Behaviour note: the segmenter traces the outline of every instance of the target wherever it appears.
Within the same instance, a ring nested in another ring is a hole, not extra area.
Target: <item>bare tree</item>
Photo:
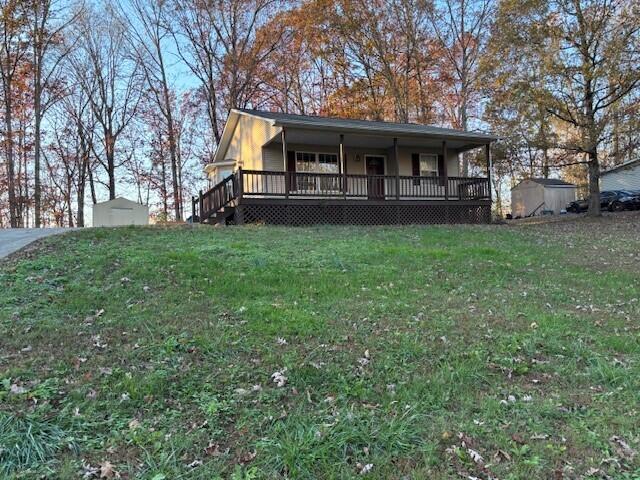
[[[35,180],[34,193],[35,227],[41,227],[41,140],[41,126],[43,115],[50,106],[58,97],[54,89],[59,79],[60,69],[63,60],[73,46],[73,42],[64,42],[63,35],[71,23],[77,20],[80,10],[69,11],[69,7],[60,0],[33,0],[29,5],[31,20],[31,31],[33,78],[34,126],[34,176]]]
[[[75,71],[74,76],[87,96],[93,114],[100,130],[99,140],[103,151],[98,151],[96,142],[94,142],[94,152],[99,163],[107,174],[107,184],[110,200],[116,197],[116,169],[122,162],[118,163],[116,147],[119,137],[134,118],[141,95],[141,81],[139,60],[130,56],[127,41],[128,33],[126,27],[111,8],[107,6],[103,11],[87,10],[79,20],[78,47],[70,57]]]
[[[179,181],[180,171],[177,136],[174,120],[175,99],[168,79],[166,51],[167,47],[166,43],[170,36],[167,15],[168,4],[163,0],[129,0],[121,6],[121,14],[128,23],[132,50],[144,74],[148,91],[164,120],[170,160],[172,187],[175,219],[182,220],[182,214]]]
[[[207,101],[207,111],[214,136],[218,143],[222,131],[220,117],[225,115],[229,108],[244,108],[251,104],[259,91],[262,84],[258,76],[261,67],[280,44],[285,29],[281,28],[267,32],[261,29],[279,9],[285,5],[285,0],[212,0],[204,2],[184,2],[176,1],[178,37],[186,39],[186,45],[177,37],[177,43],[180,55],[195,76],[199,79]]]
[[[27,31],[27,17],[21,1],[14,0],[0,0],[0,23],[2,42],[0,46],[0,79],[2,83],[2,87],[4,110],[5,138],[4,147],[7,165],[7,179],[10,225],[15,228],[19,226],[18,210],[16,194],[15,173],[15,143],[13,127],[14,105],[16,82],[20,67],[25,60],[28,53]]]
[[[444,52],[445,69],[452,77],[453,103],[449,118],[454,127],[464,130],[469,128],[470,109],[471,105],[479,105],[478,95],[481,88],[481,79],[479,65],[488,38],[489,26],[493,13],[493,0],[446,0],[439,6],[435,6],[431,12],[430,18],[432,27]],[[462,176],[469,176],[469,164],[467,156],[462,157]]]

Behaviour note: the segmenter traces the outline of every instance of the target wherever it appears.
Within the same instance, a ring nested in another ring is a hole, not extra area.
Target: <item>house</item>
[[[121,197],[111,200],[94,204],[92,212],[92,227],[113,226],[140,225],[149,225],[149,207]]]
[[[497,138],[488,134],[421,125],[297,115],[234,108],[230,113],[212,162],[205,167],[210,189],[193,199],[193,212],[204,222],[264,223],[297,225],[323,223],[352,224],[479,223],[490,222],[491,202],[489,170],[486,177],[460,177],[458,154],[481,147],[489,159],[491,142]]]
[[[600,187],[601,191],[621,190],[640,190],[640,158],[626,162],[605,172],[601,173],[600,182]]]
[[[558,179],[542,178],[530,178],[522,181],[517,185],[511,189],[511,204],[512,214],[514,218],[525,217],[542,214],[544,212],[550,212],[554,214],[559,214],[568,204],[576,199],[576,185]]]

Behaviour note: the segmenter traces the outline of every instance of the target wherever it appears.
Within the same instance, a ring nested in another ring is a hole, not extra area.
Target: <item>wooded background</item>
[[[640,4],[632,0],[306,0],[133,0],[76,2],[68,0],[0,0],[1,18],[0,74],[2,109],[0,159],[0,226],[84,226],[87,205],[121,195],[150,205],[158,220],[184,220],[191,195],[204,186],[201,167],[211,160],[229,108],[253,108],[298,113],[430,124],[493,132],[502,138],[494,147],[493,184],[496,213],[508,212],[508,189],[528,176],[559,176],[578,184],[583,195],[596,194],[600,170],[637,157],[640,139]],[[462,175],[482,172],[484,157],[471,154],[461,159]]]

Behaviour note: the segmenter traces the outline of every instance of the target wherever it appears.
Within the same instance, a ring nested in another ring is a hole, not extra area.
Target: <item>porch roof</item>
[[[470,143],[485,144],[498,139],[495,135],[479,132],[474,132],[410,123],[400,123],[315,116],[300,115],[247,109],[239,109],[238,112],[268,120],[277,126],[292,127],[302,129],[325,130],[350,133],[411,137],[429,137],[434,138],[466,141]]]

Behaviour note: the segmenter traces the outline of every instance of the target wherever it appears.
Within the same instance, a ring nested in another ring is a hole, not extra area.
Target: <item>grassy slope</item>
[[[125,478],[204,478],[355,478],[366,464],[373,464],[366,478],[457,478],[461,474],[504,479],[578,477],[596,468],[622,479],[640,475],[637,450],[640,379],[639,292],[638,271],[633,268],[592,266],[564,238],[538,235],[536,229],[498,227],[316,228],[140,229],[89,230],[44,241],[44,252],[0,266],[0,428],[21,438],[10,452],[0,453],[5,472],[22,469],[25,479],[46,471],[53,478],[74,478],[107,461]],[[286,385],[279,389],[269,377],[285,367]],[[31,442],[18,435],[30,427],[42,433]],[[483,456],[485,465],[473,460],[474,451]],[[638,237],[629,247],[638,252]]]

